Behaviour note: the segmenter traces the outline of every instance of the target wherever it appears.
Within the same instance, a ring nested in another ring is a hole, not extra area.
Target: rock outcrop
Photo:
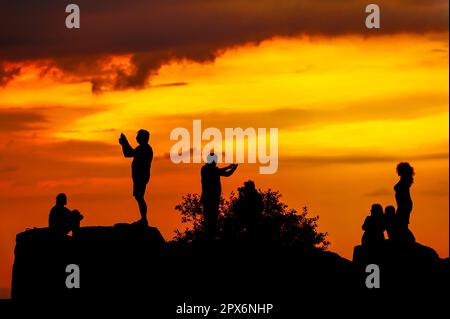
[[[429,288],[434,290],[445,287],[448,283],[449,276],[448,259],[441,259],[434,249],[412,242],[385,240],[376,245],[359,245],[354,248],[353,263],[358,270],[361,278],[360,283],[365,286],[364,278],[368,275],[365,271],[368,264],[376,264],[380,269],[380,287],[391,289],[411,289],[416,290]]]
[[[13,300],[65,300],[71,304],[76,300],[80,306],[84,301],[97,302],[104,299],[107,308],[115,300],[131,300],[132,305],[143,299],[146,305],[154,310],[161,306],[164,313],[185,302],[197,302],[216,304],[235,302],[255,303],[268,302],[283,305],[286,312],[298,313],[299,302],[309,307],[316,306],[315,311],[328,310],[320,306],[324,300],[341,300],[347,305],[353,305],[358,298],[370,306],[375,302],[373,292],[365,287],[365,268],[370,262],[381,266],[381,288],[406,288],[418,291],[425,286],[430,289],[421,292],[435,291],[448,284],[448,259],[443,260],[431,249],[418,244],[404,245],[387,241],[377,248],[355,247],[354,262],[345,259],[334,253],[320,250],[301,250],[297,248],[222,241],[185,243],[181,242],[166,242],[156,228],[124,224],[118,224],[112,227],[82,227],[72,237],[55,238],[48,229],[31,229],[17,235],[13,272],[12,293]],[[67,277],[66,268],[71,263],[80,267],[80,288],[68,289],[65,283]]]

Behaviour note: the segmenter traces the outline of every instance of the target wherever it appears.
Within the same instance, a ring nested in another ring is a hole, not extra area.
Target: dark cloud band
[[[349,34],[375,35],[380,34],[440,32],[448,30],[448,0],[419,1],[415,0],[377,0],[382,10],[381,30],[369,30],[364,27],[366,1],[361,0],[291,0],[287,1],[271,0],[208,0],[115,0],[103,1],[75,0],[81,10],[81,28],[69,30],[65,26],[65,7],[68,1],[54,0],[26,0],[2,1],[0,16],[0,61],[31,61],[39,59],[46,59],[68,73],[80,75],[91,81],[94,92],[144,87],[150,77],[156,73],[163,64],[184,59],[199,62],[211,61],[227,48],[248,43],[256,43],[275,36],[317,35],[334,36]],[[132,54],[129,67],[115,65],[105,70],[104,60],[108,55]],[[0,68],[0,84],[6,84],[19,70]]]

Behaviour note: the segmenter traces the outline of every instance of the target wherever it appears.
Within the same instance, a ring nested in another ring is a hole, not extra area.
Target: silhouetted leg
[[[141,220],[146,222],[147,220],[147,205],[143,196],[142,197],[138,197],[136,196],[135,198],[138,203],[140,213],[141,217]]]
[[[210,233],[211,235],[210,226],[211,223],[210,218],[211,214],[210,213],[210,205],[204,204],[203,205],[203,214],[204,218],[203,223],[204,221],[205,237],[208,239],[210,239]]]
[[[210,224],[210,238],[213,239],[215,238],[217,234],[218,222],[218,207],[213,207],[211,211]]]
[[[215,237],[217,233],[218,215],[218,206],[213,203],[208,203],[203,205],[204,207],[204,215],[205,231],[205,235],[208,240],[213,240]]]
[[[141,221],[145,223],[146,224],[148,224],[147,219],[147,205],[145,201],[144,196],[146,188],[147,183],[139,180],[133,180],[133,195],[135,198],[138,204],[141,217]]]

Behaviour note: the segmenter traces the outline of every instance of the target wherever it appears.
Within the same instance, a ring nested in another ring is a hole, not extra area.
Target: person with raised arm
[[[218,226],[219,207],[221,196],[221,177],[228,177],[232,175],[237,168],[238,164],[231,164],[222,168],[217,167],[217,163],[218,159],[216,153],[212,152],[207,156],[207,161],[201,169],[201,182],[202,186],[201,203],[203,207],[205,234],[207,239],[214,239],[217,234]]]
[[[138,222],[148,226],[147,213],[147,205],[144,197],[147,185],[150,179],[150,171],[153,158],[153,152],[152,148],[149,144],[150,135],[148,131],[142,129],[137,132],[136,140],[139,144],[136,148],[132,148],[123,132],[118,140],[122,148],[123,155],[127,158],[133,157],[132,166],[133,195],[138,204],[141,218]]]

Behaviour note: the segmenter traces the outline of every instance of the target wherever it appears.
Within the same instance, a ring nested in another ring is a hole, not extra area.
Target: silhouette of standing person
[[[392,240],[396,239],[397,231],[397,219],[395,207],[390,205],[385,207],[385,212],[384,216],[386,231],[389,239]]]
[[[67,235],[71,231],[76,231],[80,225],[80,221],[84,218],[77,209],[72,211],[66,207],[67,203],[67,197],[65,193],[61,193],[56,196],[56,204],[52,208],[49,214],[49,229],[54,233],[59,236],[63,236]]]
[[[202,186],[201,203],[203,207],[205,234],[207,239],[214,239],[217,233],[218,223],[219,207],[221,195],[221,183],[220,178],[223,176],[228,177],[232,175],[237,168],[238,164],[232,164],[223,168],[217,168],[217,155],[212,152],[207,157],[207,162],[201,169],[201,182]]]
[[[414,169],[408,162],[402,162],[397,165],[397,173],[400,178],[399,182],[394,186],[395,197],[397,204],[397,224],[400,238],[406,240],[414,240],[414,236],[412,234],[409,230],[410,216],[413,208],[413,204],[410,192],[410,188],[413,183]]]
[[[133,195],[137,202],[139,207],[141,218],[138,222],[148,226],[147,215],[147,205],[144,198],[146,187],[150,178],[150,172],[153,155],[152,147],[148,144],[150,136],[148,131],[142,129],[137,132],[136,140],[139,145],[133,149],[130,145],[125,135],[122,133],[119,139],[119,142],[122,147],[123,155],[127,158],[133,157],[132,166]]]

